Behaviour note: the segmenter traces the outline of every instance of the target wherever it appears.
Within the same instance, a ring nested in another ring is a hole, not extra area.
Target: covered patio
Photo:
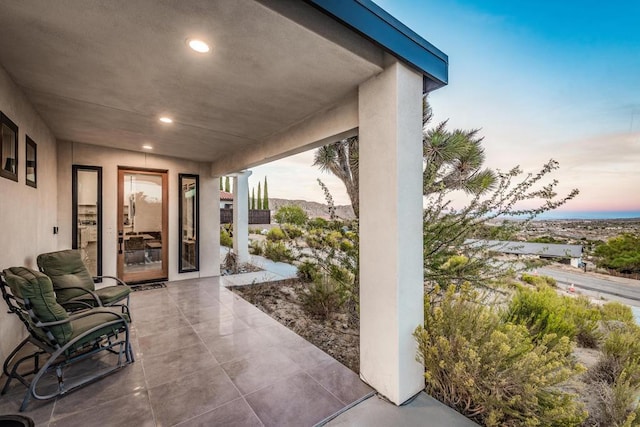
[[[166,288],[135,292],[132,296],[131,308],[135,313],[132,344],[136,353],[136,362],[119,372],[67,396],[48,402],[32,401],[24,414],[33,418],[37,425],[66,426],[116,425],[120,426],[223,425],[254,426],[314,425],[373,392],[356,374],[227,289],[220,285],[221,277],[170,282]],[[17,413],[26,389],[16,381],[8,395],[0,398],[0,414]],[[97,361],[89,361],[67,373],[72,376],[76,369],[93,367]]]
[[[0,19],[0,119],[15,125],[15,149],[3,130],[3,160],[10,178],[0,177],[3,208],[0,212],[0,268],[23,266],[34,268],[37,254],[78,246],[78,194],[75,175],[78,167],[101,172],[98,199],[84,220],[96,227],[86,237],[97,243],[98,264],[103,274],[121,275],[127,240],[140,239],[140,265],[163,265],[159,279],[172,281],[166,290],[142,292],[134,297],[133,317],[140,360],[124,373],[131,382],[129,398],[119,397],[123,410],[113,411],[113,401],[91,401],[93,405],[105,405],[105,416],[137,417],[166,426],[214,411],[245,413],[250,420],[271,424],[269,416],[311,416],[319,422],[323,413],[347,405],[370,390],[322,354],[219,286],[219,176],[234,174],[234,242],[241,262],[246,255],[249,168],[358,134],[360,139],[360,379],[398,406],[417,394],[424,386],[422,366],[415,361],[414,328],[423,322],[421,95],[447,84],[447,56],[369,0],[244,0],[228,1],[190,0],[181,2],[70,0],[55,2],[30,0],[4,3]],[[145,200],[123,190],[123,174],[127,172],[162,175],[162,230],[136,229],[128,219]],[[88,396],[108,400],[123,395],[125,387],[113,386],[113,394],[80,392],[52,404],[39,404],[37,418],[55,425],[73,412],[63,425],[83,419],[80,402]],[[19,321],[0,311],[0,361],[4,359],[25,334]],[[170,385],[181,377],[208,383],[197,393],[173,397],[193,410],[187,416],[179,405],[162,405],[162,399],[181,387]],[[189,198],[196,198],[197,234],[183,229],[182,189],[184,176],[191,180]],[[288,403],[284,413],[259,409],[263,400],[293,392],[302,400],[299,406]],[[195,52],[187,44],[195,39],[209,43],[209,52]],[[182,245],[189,241],[190,267],[184,269]],[[36,142],[37,161],[23,154]],[[303,400],[311,395],[319,413],[306,407]],[[90,387],[109,390],[109,378]],[[292,382],[279,390],[275,375]],[[168,323],[179,327],[160,333]],[[158,314],[159,302],[170,307]]]

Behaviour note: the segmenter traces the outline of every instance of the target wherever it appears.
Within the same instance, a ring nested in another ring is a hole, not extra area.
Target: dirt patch
[[[327,319],[311,315],[305,311],[300,298],[308,284],[295,279],[274,283],[267,283],[238,287],[230,287],[231,290],[263,311],[282,324],[318,347],[355,372],[359,374],[359,331],[357,326],[349,327],[346,313],[334,313]]]

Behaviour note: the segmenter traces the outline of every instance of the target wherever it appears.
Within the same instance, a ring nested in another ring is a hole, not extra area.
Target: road
[[[605,276],[579,272],[573,272],[562,269],[550,267],[537,268],[537,274],[549,276],[556,279],[561,288],[568,288],[572,283],[577,290],[586,291],[582,293],[598,296],[602,296],[607,299],[616,300],[634,306],[640,306],[640,281],[636,280]]]

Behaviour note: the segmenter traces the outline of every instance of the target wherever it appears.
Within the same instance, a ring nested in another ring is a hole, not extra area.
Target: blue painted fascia
[[[448,81],[448,56],[399,21],[370,0],[304,0],[307,2],[378,44],[394,56],[412,66],[422,73],[425,77],[424,86],[425,91],[430,91],[446,85]]]

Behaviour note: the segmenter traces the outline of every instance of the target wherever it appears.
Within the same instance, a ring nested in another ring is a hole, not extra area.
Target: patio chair
[[[133,362],[134,358],[129,339],[129,323],[127,314],[113,308],[92,308],[70,315],[56,300],[52,283],[49,277],[39,272],[23,267],[13,267],[0,273],[0,288],[4,299],[12,313],[16,314],[30,333],[9,355],[2,366],[7,379],[0,394],[6,393],[12,380],[16,379],[28,388],[19,411],[24,411],[32,397],[38,400],[44,400],[63,395],[112,373]],[[64,373],[71,365],[91,357],[100,352],[108,352],[118,356],[115,366],[104,367],[104,359],[95,365],[102,366],[98,372],[89,371],[83,366],[84,375],[66,381]],[[39,383],[47,373],[55,373],[56,383],[44,381],[46,387],[38,388]],[[37,349],[27,356],[17,357],[18,353],[25,353],[27,343],[33,344]],[[33,365],[26,373],[21,366],[30,361]]]
[[[131,288],[119,279],[112,276],[100,276],[92,277],[82,260],[80,250],[64,250],[41,254],[36,258],[39,270],[51,278],[56,293],[56,297],[59,303],[69,310],[83,309],[88,307],[124,305],[128,307]],[[96,289],[94,280],[104,278],[114,280],[116,285],[103,287]]]

